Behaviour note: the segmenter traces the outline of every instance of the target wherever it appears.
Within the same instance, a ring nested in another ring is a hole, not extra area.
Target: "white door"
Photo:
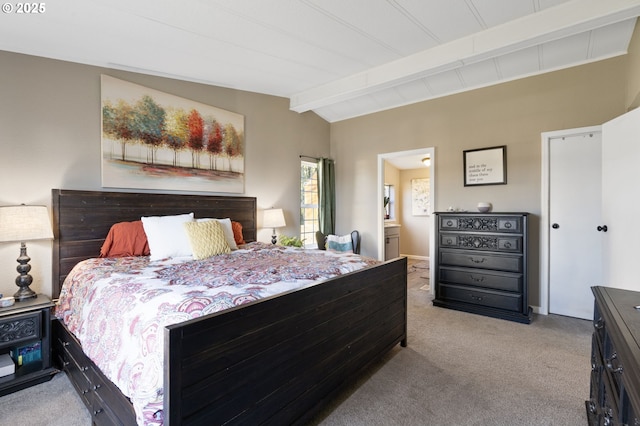
[[[570,134],[549,139],[549,312],[556,314],[586,319],[593,319],[593,297],[590,287],[596,285],[602,285],[602,255],[603,233],[598,231],[597,227],[602,224],[601,215],[601,183],[602,145],[600,132]]]
[[[606,286],[640,291],[640,281],[637,276],[636,263],[640,261],[640,226],[637,219],[640,208],[640,196],[638,166],[640,162],[640,107],[602,125],[603,135],[603,222],[609,230],[605,233],[603,252],[603,272]]]

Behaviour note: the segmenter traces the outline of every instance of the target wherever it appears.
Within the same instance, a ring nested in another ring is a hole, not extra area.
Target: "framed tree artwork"
[[[244,116],[236,113],[107,76],[102,74],[101,84],[102,140],[102,187],[244,193]]]

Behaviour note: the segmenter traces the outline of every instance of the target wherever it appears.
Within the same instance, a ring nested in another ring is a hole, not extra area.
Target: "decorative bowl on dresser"
[[[591,287],[595,297],[591,358],[590,399],[586,401],[587,416],[589,425],[640,425],[640,292],[604,287]]]
[[[432,305],[530,324],[533,310],[528,306],[527,245],[528,213],[492,213],[436,212],[436,243],[435,298]]]

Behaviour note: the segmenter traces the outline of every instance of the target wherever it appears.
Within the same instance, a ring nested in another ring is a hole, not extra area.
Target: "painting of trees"
[[[168,117],[165,123],[165,142],[169,148],[173,151],[173,166],[177,166],[177,158],[178,152],[184,148],[189,136],[188,118],[186,112],[181,109],[174,110],[169,111]]]
[[[189,189],[222,192],[244,192],[244,117],[238,114],[171,95],[106,76],[102,76],[102,118],[103,186],[149,188],[179,189]]]
[[[107,102],[103,107],[103,132],[119,140],[121,144],[121,157],[123,162],[126,157],[126,145],[133,139],[135,122],[133,108],[123,100],[119,100],[116,107]]]
[[[222,146],[223,140],[222,129],[220,125],[217,121],[213,120],[211,127],[211,130],[208,137],[206,149],[209,154],[210,161],[209,166],[212,171],[216,169],[215,159],[222,151]]]
[[[232,125],[228,124],[225,128],[224,137],[224,147],[225,151],[229,158],[231,158],[235,156],[242,155],[242,141],[239,135],[236,130]],[[231,170],[231,161],[229,164]]]
[[[204,121],[198,111],[194,109],[192,109],[189,114],[188,121],[189,134],[188,145],[191,149],[192,159],[192,167],[197,167],[199,156],[197,155],[203,148],[204,125]]]
[[[133,109],[134,119],[134,136],[149,146],[150,153],[149,160],[152,165],[154,162],[154,156],[158,147],[163,140],[163,134],[166,111],[161,107],[149,96],[145,95],[138,102]]]

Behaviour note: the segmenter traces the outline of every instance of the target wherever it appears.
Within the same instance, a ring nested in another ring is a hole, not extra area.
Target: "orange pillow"
[[[121,222],[113,224],[101,248],[99,257],[115,257],[138,256],[148,256],[150,252],[146,234],[143,227],[142,220],[130,222]]]
[[[238,222],[234,221],[232,221],[232,228],[234,236],[234,239],[237,245],[245,244],[243,237],[242,224]]]

